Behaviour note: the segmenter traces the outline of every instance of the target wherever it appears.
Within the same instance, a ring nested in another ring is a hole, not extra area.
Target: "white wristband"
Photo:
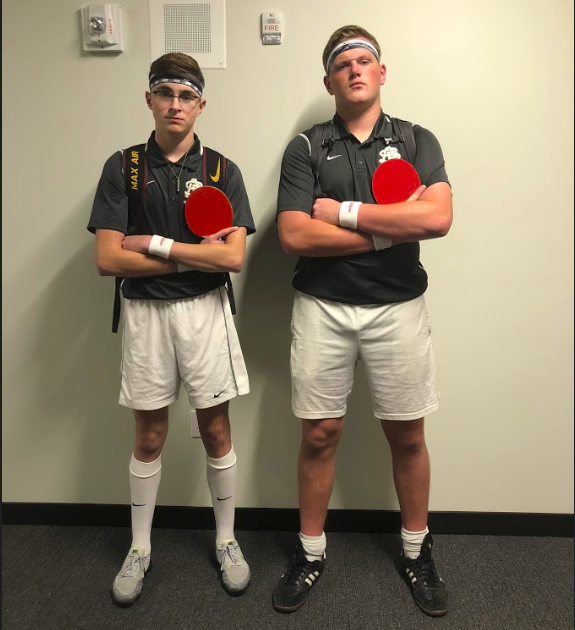
[[[339,216],[339,222],[340,226],[353,229],[357,229],[357,220],[358,212],[361,202],[346,201],[341,203],[340,207]]]
[[[148,252],[153,255],[161,257],[167,259],[169,259],[170,250],[173,244],[174,240],[157,235],[153,235],[150,243],[148,248]]]
[[[393,246],[391,241],[388,237],[372,235],[374,246],[375,251],[379,251]]]

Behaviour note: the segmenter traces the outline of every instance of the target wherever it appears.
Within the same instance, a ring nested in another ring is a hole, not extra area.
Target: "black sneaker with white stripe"
[[[275,610],[282,612],[293,612],[300,608],[305,602],[313,585],[317,582],[324,570],[326,557],[324,552],[322,560],[312,561],[307,560],[302,545],[298,542],[294,556],[293,563],[279,581],[272,595],[272,600]]]
[[[406,558],[402,551],[401,560],[401,566],[404,577],[410,586],[415,602],[422,611],[430,616],[438,617],[446,614],[448,610],[448,595],[446,587],[438,572],[431,554],[433,546],[432,536],[429,532],[424,539],[419,557],[415,559]]]

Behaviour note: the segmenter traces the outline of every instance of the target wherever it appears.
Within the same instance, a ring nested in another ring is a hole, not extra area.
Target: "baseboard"
[[[574,514],[530,513],[457,512],[429,512],[429,527],[436,534],[574,537],[575,525]],[[130,522],[130,505],[90,504],[30,503],[7,502],[2,504],[2,524],[101,526],[128,526]],[[366,532],[397,533],[402,526],[399,511],[375,510],[349,510],[339,509],[329,511],[325,529],[334,532]],[[236,508],[236,529],[241,530],[299,531],[299,517],[297,508]],[[156,506],[153,526],[168,528],[214,529],[214,520],[212,509],[208,507],[168,506]]]

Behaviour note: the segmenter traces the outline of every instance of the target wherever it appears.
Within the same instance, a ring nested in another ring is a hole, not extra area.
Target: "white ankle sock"
[[[161,455],[155,460],[149,463],[141,462],[132,455],[129,467],[130,475],[132,534],[132,548],[137,547],[143,549],[145,556],[151,552],[151,543],[150,539],[153,517],[159,485],[161,478]]]
[[[402,527],[401,532],[401,537],[405,556],[412,559],[418,558],[421,552],[421,546],[425,537],[429,532],[428,526],[422,532],[410,532]]]
[[[320,536],[306,536],[300,532],[299,535],[304,551],[306,558],[310,561],[322,560],[326,549],[327,541],[324,531]]]
[[[236,480],[237,474],[236,455],[232,445],[230,452],[224,457],[217,459],[207,456],[207,479],[211,494],[216,524],[216,544],[220,544],[234,539],[235,499]]]

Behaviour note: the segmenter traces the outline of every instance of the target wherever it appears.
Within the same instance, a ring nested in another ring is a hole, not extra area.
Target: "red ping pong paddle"
[[[372,181],[372,188],[374,196],[378,204],[385,204],[405,202],[421,185],[420,179],[416,170],[410,163],[402,159],[397,158],[387,160],[379,165],[374,174]]]
[[[220,190],[214,187],[208,186],[203,186],[193,191],[189,196],[185,205],[185,215],[188,226],[192,232],[198,236],[205,237],[215,233],[225,228],[232,226],[233,218],[233,212],[232,207],[226,195]]]

